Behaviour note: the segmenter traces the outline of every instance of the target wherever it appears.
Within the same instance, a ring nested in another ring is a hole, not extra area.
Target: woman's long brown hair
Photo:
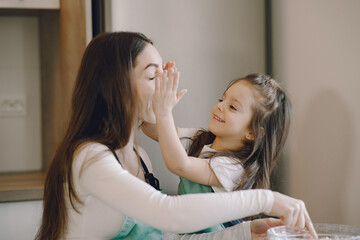
[[[106,145],[111,151],[125,146],[129,140],[135,121],[136,105],[134,83],[132,73],[137,55],[144,49],[147,44],[152,44],[151,40],[139,33],[127,32],[116,32],[114,33],[105,33],[98,36],[91,41],[84,53],[76,81],[72,98],[71,116],[66,133],[57,150],[47,172],[44,189],[44,207],[41,226],[35,239],[42,240],[52,240],[61,239],[66,231],[67,221],[66,196],[68,196],[72,207],[77,211],[74,201],[81,203],[74,189],[72,174],[72,164],[75,151],[84,142],[97,142]]]
[[[235,163],[242,164],[245,170],[240,181],[239,189],[260,188],[270,188],[270,175],[273,168],[282,151],[288,135],[291,118],[292,107],[289,99],[278,83],[265,74],[250,74],[243,78],[237,79],[231,82],[226,90],[239,81],[245,81],[251,85],[256,101],[252,107],[253,115],[249,126],[254,136],[254,141],[244,140],[241,148],[234,151],[210,153],[209,157],[224,156],[231,157]],[[216,136],[208,130],[199,130],[195,136],[189,148],[188,155],[198,157],[204,145],[211,144],[214,140]]]

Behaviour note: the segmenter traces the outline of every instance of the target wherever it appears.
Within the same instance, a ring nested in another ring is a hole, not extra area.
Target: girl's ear
[[[265,131],[263,127],[260,127],[261,131],[261,136],[264,137],[265,135]]]
[[[246,139],[252,141],[254,141],[254,136],[252,131],[250,130],[249,129],[245,136]]]
[[[248,131],[245,137],[246,137],[247,140],[253,141],[255,140],[254,137],[253,132],[250,130],[248,130]],[[261,136],[262,138],[265,134],[265,131],[263,127],[260,127],[261,132]]]

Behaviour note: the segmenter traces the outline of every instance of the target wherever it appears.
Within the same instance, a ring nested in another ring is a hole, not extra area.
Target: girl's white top
[[[79,148],[74,157],[72,173],[74,186],[79,198],[83,204],[75,203],[79,212],[75,211],[67,198],[68,222],[64,239],[109,239],[115,236],[121,228],[126,216],[166,232],[179,233],[194,232],[220,223],[261,213],[270,213],[274,199],[272,191],[266,190],[252,190],[236,191],[229,193],[192,194],[179,196],[169,196],[158,191],[148,184],[132,175],[128,171],[124,170],[106,146],[98,143],[88,143]],[[149,158],[145,152],[139,148],[139,153],[144,160]],[[246,239],[250,235],[249,224],[247,224]]]
[[[240,183],[241,177],[244,173],[244,169],[242,165],[237,163],[235,160],[229,157],[222,156],[218,156],[210,159],[207,159],[212,169],[219,181],[223,185],[220,187],[212,186],[213,192],[229,192],[233,191],[237,189]],[[178,135],[184,147],[187,151],[192,141],[191,140],[199,129],[189,128],[178,128]],[[202,159],[207,152],[217,152],[209,146],[211,145],[205,145],[202,150],[199,156]]]

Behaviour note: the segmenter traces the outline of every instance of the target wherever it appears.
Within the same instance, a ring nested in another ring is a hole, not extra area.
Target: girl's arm
[[[153,98],[153,106],[156,117],[157,135],[163,158],[168,169],[175,174],[197,183],[214,186],[222,186],[215,174],[210,165],[206,159],[191,157],[188,156],[179,139],[172,115],[172,109],[185,93],[183,90],[177,95],[177,90],[179,78],[179,72],[177,72],[176,68],[170,68],[167,70],[155,80],[155,92]]]
[[[159,139],[158,141],[157,125],[152,123],[144,122],[141,124],[141,128],[143,132],[143,133],[155,141],[157,141],[158,143]]]
[[[163,158],[168,169],[175,174],[197,183],[214,186],[222,186],[209,163],[206,159],[191,157],[188,156],[179,139],[174,123],[172,113],[166,116],[160,116],[156,118],[157,122],[157,126],[160,146]]]
[[[156,141],[158,141],[157,127],[156,124],[149,123],[147,122],[143,122],[141,126],[143,133],[152,139]]]

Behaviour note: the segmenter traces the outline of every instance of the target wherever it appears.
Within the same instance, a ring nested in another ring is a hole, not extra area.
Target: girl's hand
[[[274,196],[274,203],[270,215],[279,217],[285,225],[294,226],[300,228],[307,228],[310,234],[315,238],[317,238],[317,235],[303,201],[293,198],[277,192],[273,192]]]
[[[169,61],[165,64],[167,65],[163,65],[163,72],[165,70],[169,70],[171,68],[175,67],[175,62],[171,61]]]
[[[164,69],[165,69],[163,73],[158,75],[158,76],[155,80],[155,90],[152,101],[152,104],[154,112],[157,117],[161,116],[165,116],[171,113],[172,109],[182,97],[186,92],[186,90],[181,90],[178,94],[177,91],[179,80],[180,73],[176,70],[175,64],[168,63]]]
[[[252,240],[261,239],[266,239],[267,231],[270,228],[278,226],[283,225],[282,221],[280,219],[270,218],[263,218],[265,219],[260,219],[254,220],[250,222],[251,238]]]

